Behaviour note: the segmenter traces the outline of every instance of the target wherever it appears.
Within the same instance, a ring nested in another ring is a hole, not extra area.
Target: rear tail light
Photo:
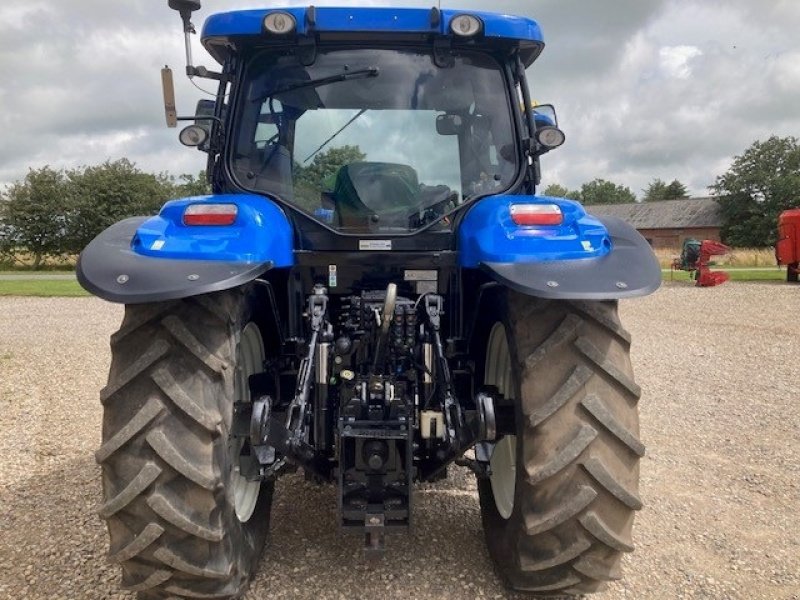
[[[188,226],[215,225],[219,225],[224,226],[231,225],[235,222],[238,210],[237,205],[233,204],[191,204],[185,210],[183,216],[183,223]]]
[[[510,207],[510,212],[512,220],[516,225],[525,226],[550,226],[563,224],[563,215],[560,207],[555,204],[517,204]]]

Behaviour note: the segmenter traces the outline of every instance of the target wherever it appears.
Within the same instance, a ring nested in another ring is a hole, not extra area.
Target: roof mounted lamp
[[[275,11],[266,15],[263,23],[265,31],[276,36],[286,35],[295,31],[297,25],[294,16],[287,12],[283,11]]]
[[[478,17],[468,14],[461,14],[454,17],[453,18],[450,23],[450,28],[453,34],[459,37],[465,38],[474,37],[483,31],[483,23]]]

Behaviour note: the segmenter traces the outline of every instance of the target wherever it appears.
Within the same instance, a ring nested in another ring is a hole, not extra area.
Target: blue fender
[[[292,226],[281,208],[269,199],[257,195],[233,194],[183,198],[167,202],[157,216],[126,219],[106,229],[85,248],[78,261],[77,276],[81,285],[91,293],[109,301],[128,304],[172,300],[232,288],[254,280],[269,269],[292,266],[294,262]],[[190,204],[236,204],[237,208],[236,220],[230,225],[184,225],[183,212]]]
[[[649,244],[634,228],[619,219],[609,217],[597,218],[587,214],[579,203],[566,199],[541,196],[521,196],[501,195],[486,198],[478,202],[463,219],[458,232],[460,265],[465,268],[481,268],[501,284],[525,294],[549,299],[610,300],[647,295],[657,290],[661,283],[660,266]],[[512,204],[558,204],[564,218],[560,225],[542,226],[520,226],[514,223],[511,216]]]

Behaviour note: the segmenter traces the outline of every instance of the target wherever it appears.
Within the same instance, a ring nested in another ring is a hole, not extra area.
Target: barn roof
[[[721,227],[722,223],[722,218],[719,205],[715,198],[705,197],[654,202],[585,206],[587,213],[599,216],[612,216],[620,218],[637,229],[657,229]]]

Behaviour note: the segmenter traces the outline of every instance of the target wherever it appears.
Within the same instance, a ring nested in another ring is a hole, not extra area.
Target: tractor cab
[[[302,66],[296,56],[276,57],[268,51],[250,60],[235,115],[233,155],[229,157],[232,177],[244,190],[278,196],[296,208],[311,214],[321,206],[325,180],[332,176],[357,196],[362,209],[355,220],[336,218],[331,225],[342,231],[412,231],[429,223],[425,213],[437,206],[439,215],[472,199],[476,194],[507,190],[515,181],[518,161],[510,102],[497,102],[496,91],[505,88],[500,65],[480,53],[460,58],[444,69],[435,65],[431,50],[333,49],[319,51],[314,65]],[[460,125],[443,131],[436,123],[448,119]],[[334,206],[348,201],[333,194]],[[276,63],[296,63],[283,71]]]
[[[203,141],[219,187],[268,196],[300,216],[296,224],[313,220],[316,226],[344,235],[404,235],[427,229],[452,233],[453,213],[484,196],[509,192],[525,178],[536,177],[532,159],[564,141],[551,106],[534,111],[526,94],[525,71],[544,46],[538,26],[533,20],[478,13],[414,9],[368,9],[300,8],[233,12],[210,17],[202,32],[203,45],[222,64],[221,87],[212,126],[205,125],[212,143]],[[550,132],[544,140],[534,142],[536,129]]]

